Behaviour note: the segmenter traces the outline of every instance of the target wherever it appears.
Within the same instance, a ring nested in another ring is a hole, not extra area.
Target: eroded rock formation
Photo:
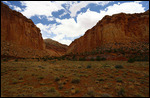
[[[27,47],[29,47],[33,49],[45,49],[45,45],[41,35],[40,30],[38,27],[36,27],[32,21],[33,20],[28,19],[20,13],[10,9],[6,4],[5,6],[2,2],[1,5],[1,41],[5,41],[10,42]]]
[[[115,49],[123,47],[128,48],[124,50],[126,50],[130,47],[135,47],[139,46],[139,49],[143,47],[147,47],[149,49],[148,47],[149,43],[149,11],[148,11],[144,13],[134,14],[127,14],[123,13],[117,14],[110,16],[106,16],[101,20],[92,28],[86,31],[84,35],[79,38],[74,40],[70,45],[68,48],[67,54],[71,53],[78,54],[92,51],[98,48],[105,50],[112,48],[110,49]]]
[[[28,19],[20,13],[10,9],[9,7],[1,2],[1,57],[5,56],[12,57],[16,57],[31,58],[35,58],[47,56],[54,56],[58,55],[55,51],[51,50],[51,51],[45,48],[45,44],[39,29],[32,21],[33,20]]]

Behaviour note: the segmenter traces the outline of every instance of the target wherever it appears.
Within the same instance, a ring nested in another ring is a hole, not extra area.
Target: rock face
[[[22,46],[29,47],[35,49],[45,49],[44,42],[41,35],[40,30],[40,29],[36,27],[32,21],[33,20],[28,19],[20,13],[12,10],[6,5],[5,6],[2,2],[1,5],[1,41],[6,41],[15,43],[19,45],[24,45]]]
[[[56,54],[56,56],[61,56],[65,54],[67,50],[68,46],[66,45],[64,45],[58,42],[51,39],[44,39],[45,45],[46,45],[46,49],[51,50],[49,51],[54,51]]]
[[[144,47],[148,47],[149,43],[149,10],[144,13],[137,14],[127,14],[123,13],[117,14],[110,16],[106,16],[100,21],[92,28],[86,31],[84,35],[79,38],[74,40],[70,45],[68,48],[67,54],[71,53],[78,54],[88,52],[98,48],[109,49],[115,49],[119,48],[124,47],[128,48],[129,47],[141,45],[147,45]],[[139,46],[139,48],[141,47],[143,46]]]
[[[36,27],[32,21],[33,20],[28,19],[20,13],[10,9],[9,7],[1,2],[1,56],[5,56],[22,57],[41,57],[48,54],[47,52],[48,52],[45,48],[45,44],[41,35],[40,30],[40,29]]]

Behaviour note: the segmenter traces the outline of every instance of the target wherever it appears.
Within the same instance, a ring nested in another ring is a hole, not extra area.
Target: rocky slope
[[[125,54],[125,52],[130,52],[129,48],[134,49],[139,49],[143,51],[145,51],[144,49],[146,48],[148,52],[149,48],[149,10],[144,13],[136,14],[127,14],[123,13],[117,14],[110,16],[106,16],[101,20],[92,28],[86,31],[84,35],[79,38],[74,40],[70,45],[68,48],[67,54],[73,53],[76,54],[81,54],[85,53],[87,54],[94,51],[98,50],[101,52],[105,52],[103,51],[108,50],[111,52],[116,49],[123,49]]]
[[[65,54],[67,50],[68,46],[66,45],[64,45],[58,42],[51,39],[44,39],[45,45],[46,45],[46,49],[55,51],[58,55],[59,56],[61,56]]]
[[[48,56],[46,55],[53,56],[60,56],[53,50],[49,50],[45,48],[45,44],[39,29],[32,21],[33,20],[28,19],[20,13],[10,9],[9,7],[1,2],[1,57],[5,56],[16,57],[32,58],[41,57]]]

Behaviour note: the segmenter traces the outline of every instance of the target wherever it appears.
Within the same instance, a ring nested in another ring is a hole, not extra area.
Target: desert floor
[[[19,59],[17,60],[13,60],[5,61],[1,60],[1,96],[4,97],[60,97],[103,97],[107,96],[120,97],[148,97],[149,95],[149,62],[139,62],[129,63],[126,61],[75,61],[59,60],[61,61],[55,60],[48,60],[46,61],[34,59],[27,60]]]

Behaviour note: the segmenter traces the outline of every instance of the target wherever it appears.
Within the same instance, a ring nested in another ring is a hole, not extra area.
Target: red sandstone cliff
[[[57,50],[50,50],[45,48],[45,44],[39,29],[32,21],[33,20],[28,19],[20,13],[10,9],[9,7],[1,2],[1,57],[6,56],[17,57],[30,58],[34,58],[48,56],[61,56],[55,51]]]
[[[67,50],[68,46],[66,45],[64,45],[58,42],[51,39],[44,39],[45,45],[46,45],[46,49],[55,51],[58,55],[59,56],[61,56],[65,54]]]
[[[36,27],[32,21],[33,20],[28,19],[20,13],[10,9],[6,4],[5,6],[2,2],[1,5],[1,41],[5,41],[10,42],[27,47],[29,47],[35,49],[45,49],[44,41],[43,41],[40,31],[40,29]]]
[[[123,47],[131,47],[135,45],[144,45],[146,43],[148,44],[144,47],[146,47],[149,49],[148,47],[149,43],[149,11],[146,11],[148,12],[137,14],[127,14],[123,13],[117,14],[110,16],[106,16],[101,20],[92,28],[86,31],[84,35],[79,38],[74,40],[70,45],[68,48],[67,53],[67,54],[72,53],[76,54],[92,51],[95,49],[99,48],[108,49],[113,49]],[[143,46],[139,46],[141,47]]]

